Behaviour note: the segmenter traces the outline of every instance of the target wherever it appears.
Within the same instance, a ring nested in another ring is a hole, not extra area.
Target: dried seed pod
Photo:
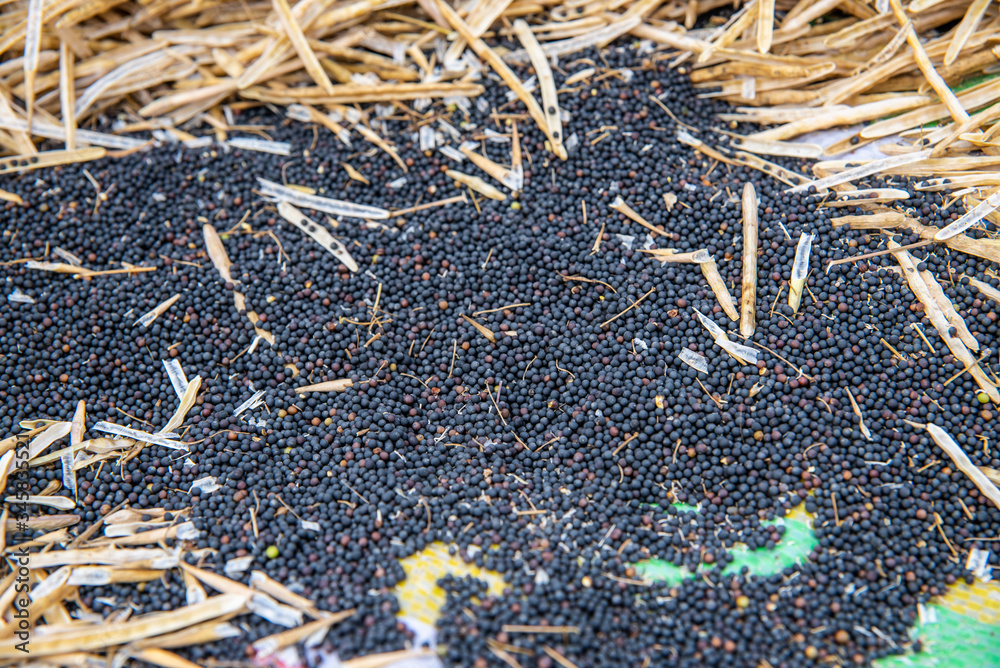
[[[753,335],[756,325],[757,264],[758,242],[758,200],[755,189],[752,183],[747,183],[744,187],[742,198],[743,226],[743,257],[740,332],[745,339]]]
[[[307,234],[333,255],[353,272],[359,271],[359,267],[343,243],[335,239],[327,230],[304,215],[288,202],[283,201],[278,204],[278,210],[283,218],[294,225]]]

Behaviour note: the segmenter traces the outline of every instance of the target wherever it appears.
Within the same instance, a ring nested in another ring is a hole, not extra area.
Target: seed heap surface
[[[514,119],[524,156],[524,191],[501,202],[460,187],[444,172],[456,169],[500,186],[471,164],[419,148],[413,116],[398,112],[385,123],[400,158],[359,143],[353,153],[333,135],[248,109],[238,119],[292,145],[291,157],[234,149],[169,147],[6,178],[1,185],[25,202],[5,205],[0,261],[5,295],[19,291],[35,302],[9,301],[0,312],[0,435],[15,435],[24,419],[70,420],[80,399],[86,402],[89,432],[101,420],[153,433],[168,422],[179,401],[162,361],[176,360],[202,387],[179,432],[188,452],[152,445],[77,470],[79,501],[70,512],[87,528],[120,504],[166,510],[165,522],[191,521],[200,533],[186,559],[218,574],[230,560],[252,555],[253,567],[231,577],[246,584],[257,569],[328,611],[357,610],[328,633],[323,646],[345,658],[409,646],[391,588],[405,576],[398,561],[439,539],[506,579],[506,595],[490,597],[480,581],[450,578],[440,627],[444,663],[455,666],[535,666],[745,665],[798,666],[835,660],[858,664],[913,648],[907,634],[920,604],[963,578],[970,548],[988,548],[1000,531],[1000,513],[917,424],[935,423],[950,434],[976,466],[998,468],[994,406],[927,321],[891,254],[825,268],[829,262],[885,248],[884,236],[832,225],[830,218],[862,212],[821,207],[831,196],[786,192],[786,185],[747,167],[718,163],[677,140],[678,130],[717,145],[720,104],[697,98],[685,75],[628,47],[613,47],[565,64],[556,82],[594,65],[607,74],[559,96],[575,141],[564,163],[544,150],[545,137],[499,86],[486,85],[483,110],[433,107],[493,162],[510,165]],[[340,241],[359,267],[356,272],[282,216],[259,192],[258,177],[392,212],[464,193],[469,200],[369,222],[301,210]],[[909,251],[940,285],[986,353],[998,337],[996,304],[985,300],[964,276],[997,285],[995,264],[930,244]],[[707,251],[737,305],[741,297],[742,189],[751,182],[760,201],[755,331],[744,340],[696,263],[662,262],[646,250]],[[773,548],[783,528],[765,523],[802,503],[814,514],[819,546],[800,564],[768,578],[721,574],[735,543]],[[130,605],[139,613],[177,609],[186,602],[185,580],[174,570],[152,582],[81,587],[79,605],[103,615]],[[913,197],[897,203],[926,225],[944,227],[958,216],[937,193],[918,193],[908,181],[866,177],[855,186],[903,188]],[[96,271],[135,265],[155,271],[80,278],[43,271],[18,260],[58,261],[56,246]],[[640,581],[633,564],[653,557],[707,572],[673,587]],[[793,261],[801,234],[816,235],[798,312],[787,306]],[[697,312],[758,355],[756,364],[737,359],[715,342]],[[175,650],[191,660],[233,659],[233,640]],[[207,253],[203,225],[215,227],[231,264],[225,281]],[[31,494],[40,494],[62,478],[58,461],[31,469]],[[284,629],[257,617],[244,617],[240,647]],[[132,323],[178,293],[181,297],[146,328]],[[660,234],[610,208],[619,197]],[[352,382],[337,392],[296,390],[341,378]],[[677,359],[685,349],[705,357],[707,374]],[[234,414],[258,390],[262,403]],[[191,484],[208,476],[220,486],[216,490]],[[805,174],[793,160],[774,161]],[[921,239],[900,233],[901,246]]]

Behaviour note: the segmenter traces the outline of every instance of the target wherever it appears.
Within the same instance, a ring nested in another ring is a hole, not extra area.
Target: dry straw
[[[833,224],[892,233],[908,229],[926,244],[998,263],[1000,247],[967,231],[994,213],[1000,148],[1000,84],[991,79],[1000,59],[996,43],[1000,8],[987,0],[864,1],[860,0],[657,0],[451,3],[440,0],[270,0],[236,3],[61,0],[12,0],[0,12],[0,175],[91,160],[146,148],[152,143],[128,134],[159,129],[184,142],[203,134],[253,150],[286,151],[279,143],[236,137],[232,111],[272,105],[284,106],[289,119],[332,133],[342,144],[369,143],[407,169],[391,138],[379,135],[368,106],[386,103],[424,124],[438,112],[420,104],[480,96],[491,69],[526,107],[528,117],[547,137],[547,151],[566,158],[565,131],[558,99],[611,72],[598,62],[567,77],[559,60],[625,35],[648,42],[689,71],[700,96],[719,98],[736,106],[719,120],[773,126],[715,147],[690,134],[678,118],[678,139],[711,160],[761,171],[792,188],[829,188],[828,207],[859,206],[865,215],[840,216]],[[51,532],[51,548],[31,560],[51,588],[52,600],[76,598],[84,581],[140,582],[183,566],[190,599],[184,608],[103,625],[49,620],[32,643],[33,657],[88,656],[113,666],[133,657],[156,665],[189,668],[192,664],[168,650],[239,636],[238,616],[253,613],[292,622],[293,628],[258,641],[262,650],[273,651],[323,632],[354,611],[324,614],[274,580],[255,578],[251,587],[186,565],[178,554],[138,542],[180,536],[189,523],[163,523],[164,510],[143,509],[150,523],[119,508],[71,539],[68,530],[82,518],[70,507],[64,512],[29,519],[28,527]],[[131,437],[87,438],[86,409],[81,403],[71,422],[27,422],[20,436],[31,438],[32,466],[60,466],[64,485],[73,491],[77,469],[111,458],[130,459],[154,443]],[[464,194],[393,212],[318,197],[265,181],[261,192],[277,201],[281,213],[356,272],[357,265],[339,242],[297,208],[375,220],[467,200],[465,192],[502,200],[508,196],[477,176],[449,170]],[[978,343],[940,285],[947,279],[920,270],[905,248],[891,241],[888,247],[928,318],[950,351],[993,402],[1000,403],[1000,393],[978,364]],[[750,338],[755,322],[757,199],[751,186],[744,191],[744,257],[740,313],[708,252],[649,251],[653,260],[698,263],[724,310]],[[911,194],[894,188],[871,189],[865,181],[869,175],[924,177],[918,189],[972,192],[960,205],[976,212],[945,231],[922,223],[900,205]],[[225,237],[206,224],[203,241],[212,263],[261,338],[274,342],[239,290],[240,277],[231,275]],[[469,149],[461,154],[512,193],[522,189],[522,157],[517,125],[512,120],[510,168]],[[995,505],[1000,498],[989,472],[975,468],[946,432],[930,423],[930,436]],[[157,270],[152,266],[93,271],[62,255],[63,262],[37,262],[28,267],[84,279]],[[188,382],[168,423],[147,437],[166,444],[198,400],[202,378]],[[838,153],[901,132],[881,161],[836,160]],[[816,130],[869,123],[841,141],[824,147],[795,140]],[[832,158],[808,175],[797,174],[760,156],[819,157]],[[797,308],[809,271],[805,241],[790,278],[790,299]],[[425,654],[416,650],[351,659],[348,668],[374,668]],[[7,484],[17,438],[0,439],[0,492]],[[671,236],[618,199],[610,207],[657,236]],[[347,392],[352,382],[344,378],[300,386],[298,392]],[[732,342],[720,330],[712,338],[737,359],[756,358],[756,351]],[[733,7],[724,24],[695,30],[700,14]],[[574,634],[574,627],[505,627],[509,633]],[[95,127],[98,115],[112,112],[126,127],[116,134]],[[531,66],[540,88],[533,94],[510,67]],[[986,298],[1000,303],[1000,292],[976,276],[965,277]],[[168,316],[173,298],[151,309],[137,324]],[[524,47],[512,52],[490,46],[498,34]],[[464,314],[464,321],[493,343],[497,334]],[[494,655],[509,665],[518,663],[505,647],[490,645]],[[555,648],[541,647],[550,659],[566,667],[573,664]],[[652,98],[651,109],[674,116],[665,102]],[[38,152],[44,139],[58,141],[59,148]],[[0,190],[0,201],[19,203],[17,195]],[[17,528],[5,512],[0,533]],[[861,430],[867,432],[860,409],[850,395]],[[364,183],[365,177],[345,163],[350,178]],[[21,659],[10,646],[0,658]],[[11,602],[13,581],[0,597]],[[600,252],[603,220],[593,248]],[[200,582],[221,594],[209,597]]]

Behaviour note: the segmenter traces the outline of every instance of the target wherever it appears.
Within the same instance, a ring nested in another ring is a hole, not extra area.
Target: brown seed
[[[850,635],[847,630],[841,629],[836,632],[835,637],[835,641],[839,644],[847,644],[850,640]]]
[[[813,659],[817,658],[819,653],[817,648],[811,645],[806,647],[805,652],[805,656],[809,659]]]
[[[443,300],[441,300],[438,305],[441,310],[445,310],[448,309],[449,305],[447,301]]]

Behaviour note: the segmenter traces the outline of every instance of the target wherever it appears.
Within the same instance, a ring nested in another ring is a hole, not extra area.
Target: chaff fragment
[[[945,430],[933,423],[926,423],[925,427],[933,440],[952,460],[956,465],[995,506],[1000,510],[1000,490],[985,474],[979,467],[975,466],[964,451]]]
[[[496,343],[496,336],[490,329],[484,326],[462,313],[461,317],[492,343]]]
[[[667,237],[671,236],[666,231],[653,225],[647,221],[630,207],[619,195],[609,206],[609,207],[622,214],[641,225],[652,232]]]
[[[788,304],[796,314],[800,305],[802,292],[804,288],[809,269],[809,260],[812,243],[815,235],[802,232],[797,245],[789,286],[789,295]]]
[[[872,436],[864,421],[864,417],[860,407],[850,389],[845,387],[845,389],[855,414],[859,420],[859,428],[867,440],[872,440]]]
[[[133,323],[133,326],[138,326],[147,327],[166,311],[180,298],[181,294],[177,294],[161,303],[145,314]]]
[[[296,388],[296,393],[317,392],[341,392],[353,386],[353,381],[350,379],[337,379],[339,380],[327,381],[315,384],[307,385]]]
[[[449,169],[445,172],[448,177],[464,185],[488,198],[500,201],[506,200],[507,196],[502,192],[478,177],[469,175],[458,171]]]
[[[513,193],[521,190],[523,186],[522,179],[512,170],[506,168],[496,163],[485,156],[477,153],[467,146],[462,146],[459,150],[465,157],[469,158],[471,162],[488,174],[507,188]]]

